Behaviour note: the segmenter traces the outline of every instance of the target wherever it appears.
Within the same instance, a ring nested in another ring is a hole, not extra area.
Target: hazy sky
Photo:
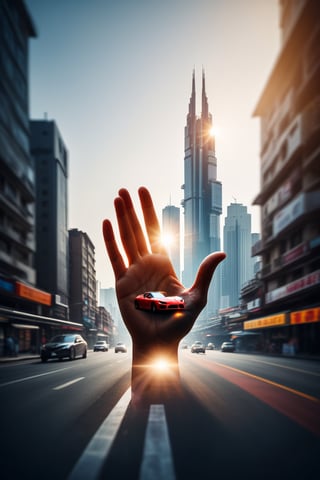
[[[114,218],[113,200],[122,185],[130,190],[140,212],[137,196],[137,188],[143,184],[151,190],[159,214],[168,203],[179,206],[183,196],[184,130],[191,91],[192,72],[195,67],[197,99],[201,99],[201,74],[204,67],[209,108],[217,129],[216,152],[218,163],[218,178],[223,184],[223,213],[220,224],[222,233],[227,206],[235,201],[245,204],[252,215],[252,231],[260,231],[259,208],[250,204],[259,191],[259,120],[251,115],[278,55],[280,40],[278,0],[25,0],[39,35],[30,41],[30,115],[32,119],[42,119],[45,115],[56,122],[69,153],[69,228],[77,228],[87,233],[95,245],[97,278],[104,287],[114,286],[113,274],[105,252],[101,231],[103,218]]]

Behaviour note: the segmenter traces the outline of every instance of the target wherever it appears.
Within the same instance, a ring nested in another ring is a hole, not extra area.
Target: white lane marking
[[[69,386],[79,381],[84,379],[86,377],[80,377],[65,383],[53,388],[53,390],[60,390]]]
[[[174,480],[175,476],[170,444],[164,406],[164,405],[150,405],[148,422],[145,439],[144,448],[139,480]]]
[[[48,375],[59,372],[73,367],[66,367],[64,368],[63,368],[35,375],[18,379],[7,382],[0,384],[0,387],[2,387],[25,381]]]
[[[314,376],[320,376],[320,373],[316,372],[312,372],[307,370],[289,366],[283,365],[282,364],[258,359],[251,359],[249,360],[257,363],[261,363],[273,366],[279,367],[285,369],[296,371],[302,373]]]
[[[83,453],[74,467],[68,479],[69,480],[94,480],[99,478],[100,472],[110,450],[125,414],[131,398],[131,388],[129,388],[120,399],[113,409],[103,422],[91,440]]]

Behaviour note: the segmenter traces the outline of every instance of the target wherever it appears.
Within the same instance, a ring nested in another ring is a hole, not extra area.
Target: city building
[[[32,21],[22,1],[14,0],[10,2],[0,2],[0,9],[0,274],[5,278],[14,279],[36,285],[36,273],[34,265],[35,245],[35,174],[34,163],[29,151],[29,129],[28,46],[29,38],[36,37],[36,31]]]
[[[227,208],[227,215],[225,219],[223,239],[224,245],[223,249],[227,256],[222,267],[222,291],[225,303],[224,307],[235,307],[239,306],[240,300],[240,294],[241,288],[249,279],[253,278],[253,264],[251,256],[251,216],[247,211],[247,207],[240,203],[231,203]]]
[[[97,336],[97,340],[105,340],[110,346],[114,346],[114,336],[115,332],[114,323],[111,313],[103,306],[98,306],[97,309],[96,320]]]
[[[33,120],[30,122],[31,142],[31,153],[35,162],[36,180],[36,247],[35,261],[37,280],[37,286],[53,294],[53,313],[55,317],[68,319],[68,205],[68,190],[67,186],[68,168],[68,153],[55,121]]]
[[[265,348],[284,352],[320,352],[320,200],[320,38],[319,3],[315,0],[303,0],[299,1],[281,0],[280,4],[281,46],[279,54],[256,106],[254,116],[259,117],[261,124],[260,191],[253,203],[261,207],[261,240],[253,246],[253,254],[262,256],[261,280],[263,293],[262,300],[262,311],[259,317],[243,323],[247,331],[259,331],[263,335]]]
[[[163,242],[167,250],[177,276],[180,280],[181,275],[180,258],[180,209],[172,205],[167,205],[162,211],[162,228]]]
[[[215,154],[215,139],[212,133],[212,116],[209,111],[205,87],[205,75],[202,71],[202,84],[201,117],[196,116],[196,103],[195,72],[193,72],[192,89],[185,131],[184,162],[184,183],[182,187],[184,194],[182,202],[184,210],[184,265],[182,277],[183,283],[187,288],[193,283],[200,264],[205,257],[212,252],[220,250],[220,216],[222,212],[222,185],[217,179],[217,160]],[[219,311],[220,301],[220,286],[221,282],[220,271],[218,266],[208,296],[208,304],[201,318],[205,321],[211,315]]]
[[[83,324],[86,338],[90,346],[95,342],[97,332],[96,323],[96,317],[97,307],[95,257],[95,247],[87,234],[75,228],[69,230],[69,303],[70,317],[71,321]]]
[[[100,288],[100,303],[105,309],[109,311],[113,319],[114,323],[114,336],[117,342],[119,340],[126,342],[130,342],[130,336],[126,327],[123,321],[119,308],[115,288]]]
[[[39,353],[41,344],[62,329],[81,330],[81,326],[68,321],[55,318],[53,308],[53,298],[50,291],[38,288],[35,264],[36,244],[36,175],[34,161],[30,153],[29,94],[28,66],[29,62],[29,39],[36,36],[36,31],[32,20],[22,0],[0,1],[0,355],[6,355],[24,353]]]

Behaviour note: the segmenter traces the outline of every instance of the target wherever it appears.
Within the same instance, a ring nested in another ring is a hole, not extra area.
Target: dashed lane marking
[[[102,468],[111,448],[117,433],[124,417],[131,398],[131,389],[129,388],[120,399],[113,409],[103,422],[91,440],[83,453],[74,467],[68,479],[69,480],[93,480],[98,479]]]
[[[173,462],[165,412],[164,405],[160,404],[150,405],[149,414],[142,461],[139,480],[174,480],[175,476]]]
[[[69,368],[72,368],[70,367],[64,367],[66,368],[62,368],[55,370],[39,374],[14,380],[10,381],[0,384],[0,387],[3,387],[30,380],[44,376],[60,372]]]
[[[60,390],[65,388],[75,383],[84,379],[86,377],[81,377],[77,378],[65,383],[53,388],[53,390]]]

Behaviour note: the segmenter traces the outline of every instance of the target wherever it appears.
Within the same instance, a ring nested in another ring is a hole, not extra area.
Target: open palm
[[[116,291],[120,310],[133,342],[134,346],[145,349],[164,346],[175,349],[182,338],[189,332],[207,300],[207,293],[212,276],[216,267],[225,257],[224,252],[217,252],[206,257],[200,266],[195,280],[192,286],[187,289],[180,283],[166,252],[160,240],[160,227],[149,191],[145,187],[140,187],[139,194],[148,240],[147,242],[133,206],[131,198],[127,190],[121,189],[118,196],[115,200],[115,207],[121,240],[128,260],[127,266],[118,248],[110,220],[105,220],[103,224],[103,231],[105,243],[115,276],[116,284]],[[146,291],[165,291],[167,296],[178,295],[184,298],[185,306],[183,310],[172,312],[146,312],[135,308],[135,297]]]

